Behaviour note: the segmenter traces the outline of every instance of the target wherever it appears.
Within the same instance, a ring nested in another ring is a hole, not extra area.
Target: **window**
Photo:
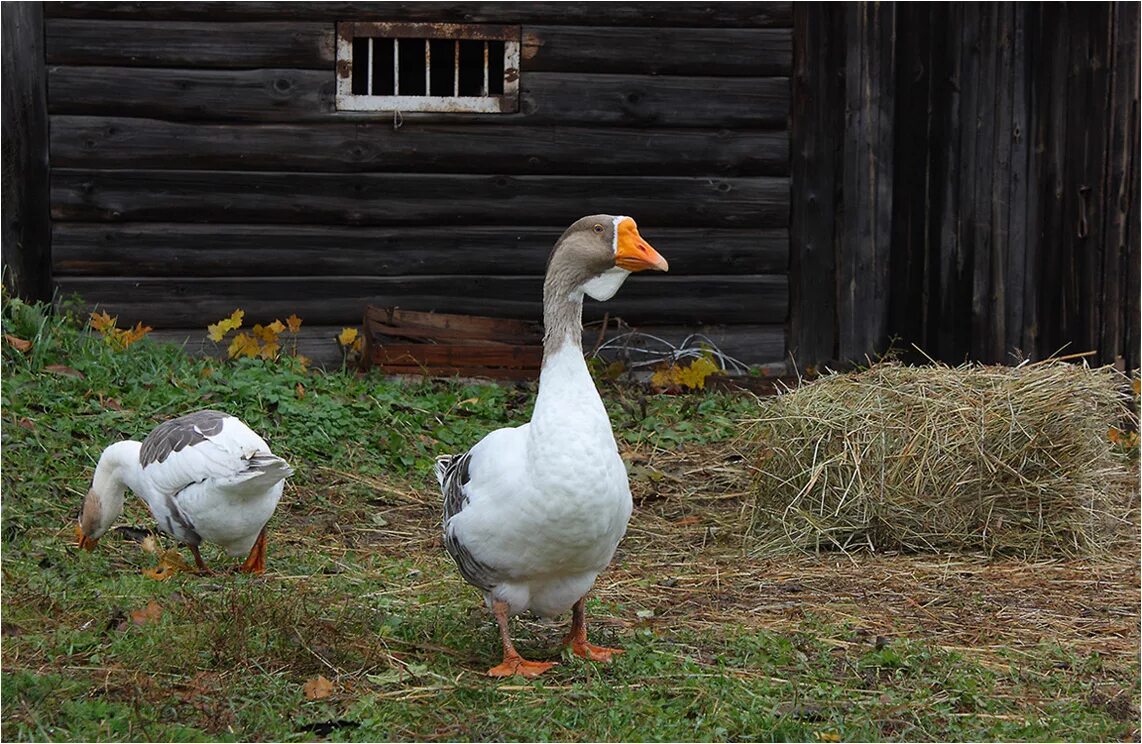
[[[453,112],[468,113],[515,113],[518,109],[520,31],[518,26],[387,23],[339,23],[337,27],[337,109],[348,111]]]

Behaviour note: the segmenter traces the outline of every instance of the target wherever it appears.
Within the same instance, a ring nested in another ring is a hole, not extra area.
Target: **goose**
[[[258,575],[265,571],[266,525],[281,497],[285,479],[294,473],[286,461],[272,453],[265,441],[238,418],[219,411],[204,409],[165,421],[148,434],[142,442],[128,440],[112,444],[103,450],[94,472],[92,484],[84,500],[77,532],[80,548],[91,551],[122,512],[125,493],[129,488],[146,503],[161,530],[190,547],[199,572],[210,573],[198,549],[203,540],[220,545],[230,557],[247,557],[237,570]]]
[[[627,473],[616,444],[608,416],[584,359],[582,347],[582,306],[584,294],[602,302],[611,298],[631,272],[649,269],[668,271],[667,261],[643,239],[631,217],[600,214],[584,217],[570,226],[557,241],[549,257],[543,291],[544,346],[537,398],[529,423],[492,431],[465,453],[437,457],[434,470],[444,498],[443,543],[463,578],[481,591],[500,628],[503,662],[487,671],[488,676],[539,676],[555,663],[525,660],[514,648],[509,634],[509,617],[528,611],[549,618],[572,611],[572,626],[564,641],[574,655],[595,661],[607,662],[622,651],[587,643],[585,600],[599,573],[610,563],[631,516],[632,504]]]

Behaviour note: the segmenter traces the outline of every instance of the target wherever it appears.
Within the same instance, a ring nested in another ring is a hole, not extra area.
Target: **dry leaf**
[[[259,350],[259,356],[264,359],[271,360],[276,359],[281,347],[276,341],[267,341],[263,347]]]
[[[223,319],[215,324],[207,325],[208,335],[215,342],[221,341],[229,331],[237,329],[241,327],[244,316],[244,311],[237,309],[228,317]]]
[[[295,387],[296,397],[300,400],[305,398],[306,391],[303,385],[299,381]]]
[[[163,611],[162,607],[156,602],[152,600],[143,609],[134,611],[130,613],[131,621],[137,625],[143,625],[156,622],[161,618]]]
[[[283,332],[286,328],[280,320],[275,319],[274,321],[267,326],[267,329],[273,332],[275,336]]]
[[[252,357],[257,356],[259,349],[259,345],[256,339],[245,333],[239,333],[233,340],[228,348],[228,354],[230,358],[237,358],[241,356]]]
[[[698,524],[701,522],[701,518],[697,516],[687,516],[674,521],[675,526],[689,526]]]
[[[74,377],[80,379],[84,379],[85,375],[79,371],[65,365],[55,364],[45,366],[44,370],[51,373],[65,376]]]
[[[28,353],[32,348],[32,342],[14,336],[9,334],[5,334],[4,337],[13,348],[23,353]]]
[[[104,311],[100,313],[91,312],[89,323],[94,330],[105,334],[109,331],[115,329],[117,320],[117,316],[113,317],[110,316]]]
[[[303,691],[307,700],[316,700],[325,698],[331,695],[333,688],[332,683],[321,674],[318,677],[311,679],[304,684]]]
[[[356,328],[349,327],[345,328],[338,334],[337,339],[340,345],[344,347],[348,347],[354,344],[358,337],[358,331]]]
[[[175,548],[161,553],[159,564],[153,568],[145,569],[143,575],[154,580],[164,581],[169,579],[179,572],[195,573],[196,569],[189,566]]]
[[[291,314],[286,320],[286,324],[290,333],[296,334],[299,330],[302,324],[302,319],[295,314]]]
[[[143,550],[148,553],[154,553],[158,550],[155,535],[147,535],[140,544]]]
[[[29,431],[36,431],[36,426],[35,422],[30,419],[26,417],[21,417],[17,422],[18,426],[25,429]]]

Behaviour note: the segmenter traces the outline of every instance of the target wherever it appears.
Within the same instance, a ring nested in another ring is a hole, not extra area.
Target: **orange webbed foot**
[[[500,664],[488,670],[486,675],[494,677],[510,677],[516,675],[531,678],[538,676],[556,665],[554,662],[537,662],[531,661],[518,657],[507,658]]]
[[[585,641],[572,641],[570,645],[572,653],[578,657],[598,662],[608,662],[612,661],[613,657],[623,653],[623,650],[614,648],[596,646]]]

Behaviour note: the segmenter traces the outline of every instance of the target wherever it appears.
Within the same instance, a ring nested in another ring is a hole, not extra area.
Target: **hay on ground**
[[[1138,425],[1127,379],[1111,368],[1094,369],[1060,362],[1047,362],[1013,368],[971,365],[910,367],[888,362],[859,373],[830,375],[761,403],[761,417],[749,423],[740,447],[754,470],[755,499],[748,539],[757,551],[784,547],[930,551],[979,550],[1026,556],[1042,554],[1085,555],[1136,536],[1137,474],[1108,439],[1108,428]]]

